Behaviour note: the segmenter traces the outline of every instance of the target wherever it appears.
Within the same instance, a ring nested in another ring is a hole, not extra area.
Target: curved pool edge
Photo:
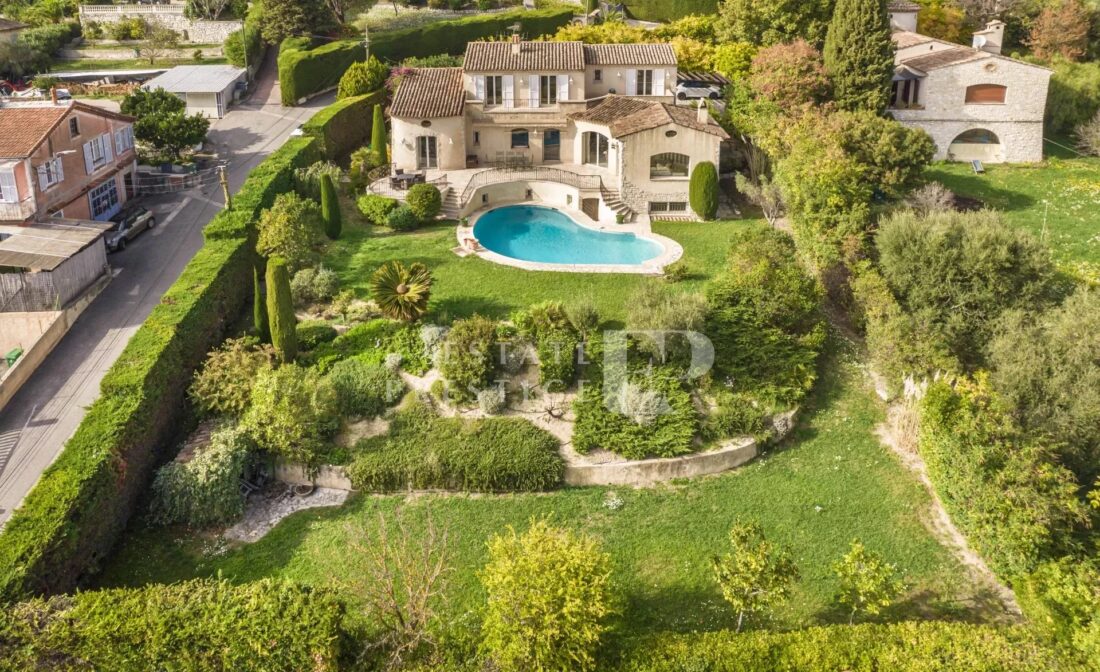
[[[481,217],[488,213],[505,207],[530,206],[555,210],[567,216],[578,226],[601,233],[618,234],[632,233],[639,238],[648,240],[660,246],[663,253],[640,264],[566,264],[528,261],[506,256],[483,247],[474,253],[477,257],[496,264],[534,271],[623,274],[662,275],[665,267],[681,259],[684,253],[682,246],[675,240],[652,232],[637,224],[625,224],[603,225],[592,220],[579,210],[550,205],[536,201],[518,201],[498,204],[474,212],[468,219],[468,226],[456,226],[456,240],[461,248],[465,236],[472,237],[474,228]]]

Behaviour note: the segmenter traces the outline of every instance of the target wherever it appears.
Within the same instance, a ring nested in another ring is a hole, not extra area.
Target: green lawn
[[[331,245],[322,262],[337,271],[345,288],[354,288],[361,297],[368,298],[370,275],[384,262],[395,259],[408,263],[421,261],[431,270],[435,278],[429,318],[459,317],[477,313],[496,318],[506,317],[511,311],[550,299],[568,300],[579,297],[589,297],[596,301],[605,320],[623,320],[631,293],[643,282],[664,282],[660,279],[628,274],[592,274],[532,272],[496,264],[473,257],[460,258],[451,251],[457,244],[454,223],[441,223],[408,233],[396,233],[362,224],[348,204],[344,211],[349,214],[341,239]],[[699,289],[707,277],[720,269],[725,260],[731,237],[741,228],[762,225],[762,219],[700,223],[657,223],[654,232],[676,239],[685,249],[684,258],[693,270],[693,278],[676,285],[685,289]]]
[[[157,60],[154,64],[150,64],[148,59],[95,59],[63,60],[55,61],[52,66],[53,70],[60,72],[91,71],[100,70],[131,70],[150,69],[180,65],[223,64],[228,63],[224,57],[208,57],[200,60],[190,59]]]
[[[342,508],[301,512],[284,521],[260,542],[226,551],[208,537],[171,529],[145,529],[139,516],[97,582],[102,586],[136,585],[218,575],[240,582],[271,576],[342,586],[354,602],[352,583],[360,575],[353,544],[363,538],[362,530],[402,506],[412,527],[421,530],[428,510],[436,524],[450,530],[453,571],[448,596],[448,620],[467,630],[484,598],[475,575],[486,559],[486,539],[510,525],[522,527],[534,517],[550,516],[557,524],[582,529],[598,537],[614,558],[616,581],[624,597],[621,633],[629,635],[668,631],[709,630],[731,626],[733,619],[712,582],[708,558],[722,550],[730,523],[739,516],[759,518],[771,537],[791,547],[803,577],[794,597],[772,626],[782,628],[845,620],[829,604],[836,586],[830,567],[855,536],[903,569],[909,589],[907,599],[884,616],[891,620],[916,616],[983,619],[975,604],[981,604],[961,567],[922,525],[930,500],[918,483],[875,438],[873,429],[882,419],[882,406],[868,389],[861,368],[847,344],[833,340],[823,377],[795,433],[785,444],[735,472],[651,489],[613,489],[624,503],[617,511],[605,506],[609,488],[568,489],[548,494],[497,496],[357,496]],[[440,233],[419,234],[435,240]]]
[[[935,165],[928,173],[928,178],[941,182],[958,194],[979,199],[988,206],[1003,211],[1008,222],[1031,231],[1049,243],[1059,263],[1072,267],[1085,263],[1097,268],[1100,264],[1100,234],[1096,224],[1100,221],[1100,158],[1065,158],[1066,152],[1058,152],[1063,156],[1055,156],[1040,164],[988,165],[984,175],[975,175],[968,164],[946,163]]]

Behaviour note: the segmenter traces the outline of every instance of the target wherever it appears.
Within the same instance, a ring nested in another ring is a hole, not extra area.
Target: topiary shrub
[[[261,371],[253,387],[250,407],[242,419],[241,428],[246,431],[259,449],[296,462],[313,465],[327,449],[326,439],[332,435],[338,427],[337,400],[331,385],[312,369],[305,369],[294,364],[285,364],[278,368]]]
[[[260,279],[260,271],[258,267],[253,267],[253,330],[258,339],[262,342],[266,342],[270,340],[270,330],[267,313],[263,286]]]
[[[404,391],[404,384],[394,371],[381,364],[373,362],[368,358],[356,357],[336,363],[328,374],[327,379],[335,391],[340,412],[345,416],[350,416],[371,418],[381,414],[386,408],[400,399]]]
[[[429,221],[435,219],[440,213],[442,206],[442,198],[439,190],[434,184],[416,184],[409,189],[406,198],[407,206],[420,221]]]
[[[719,194],[718,173],[714,163],[707,161],[696,163],[691,173],[689,185],[689,200],[692,210],[701,218],[708,221],[714,219],[717,213],[719,204]]]
[[[250,402],[252,384],[261,370],[271,367],[275,359],[275,351],[269,346],[261,345],[257,339],[249,337],[228,340],[219,348],[209,353],[203,366],[195,375],[188,391],[192,401],[201,412],[209,414],[239,416],[246,410]]]
[[[322,266],[317,268],[307,268],[299,270],[293,277],[290,284],[291,292],[295,305],[305,305],[316,302],[324,302],[331,301],[339,291],[339,277],[336,272],[328,268]]]
[[[478,391],[489,386],[494,367],[497,337],[496,324],[490,319],[475,315],[469,318],[455,322],[448,333],[440,363],[440,370],[449,387],[450,396],[459,401],[468,401],[474,399]]]
[[[340,237],[342,226],[342,220],[339,201],[334,183],[330,175],[325,174],[320,177],[321,197],[321,213],[326,235],[331,240],[336,240]]]
[[[372,128],[370,150],[370,154],[372,161],[375,166],[386,166],[389,162],[388,145],[388,141],[385,123],[383,105],[379,104],[374,106],[372,114]]]
[[[389,75],[389,68],[372,55],[368,61],[353,63],[340,78],[337,91],[337,100],[351,97],[364,95],[382,88]]]
[[[257,226],[258,230],[256,250],[265,257],[280,256],[293,271],[308,266],[316,261],[322,226],[321,210],[313,200],[301,198],[297,193],[291,192],[278,195],[273,205],[262,213]]]
[[[288,271],[286,261],[279,257],[274,257],[268,260],[266,281],[267,293],[267,310],[271,333],[272,343],[281,361],[290,363],[296,359],[298,350],[295,328],[296,320],[294,311]]]
[[[201,449],[187,462],[169,462],[157,472],[151,487],[153,497],[150,507],[150,520],[159,525],[182,524],[193,527],[201,527],[230,523],[240,517],[244,510],[245,499],[241,491],[240,480],[244,474],[252,445],[245,433],[233,425],[219,428],[211,436],[209,445]]]
[[[408,205],[403,205],[391,211],[386,218],[386,226],[396,231],[409,231],[417,228],[420,224],[421,220]]]
[[[394,199],[373,194],[366,194],[358,198],[357,202],[357,206],[359,210],[368,221],[372,224],[380,226],[389,226],[388,216],[399,207],[399,202]]]
[[[308,352],[323,344],[333,341],[338,335],[336,329],[331,325],[323,321],[317,320],[311,320],[302,322],[296,325],[296,334],[299,345],[301,349]]]

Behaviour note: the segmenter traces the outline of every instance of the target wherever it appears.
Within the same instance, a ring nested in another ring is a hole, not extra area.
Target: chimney
[[[522,47],[521,39],[519,34],[514,34],[512,37],[512,44],[511,48],[512,54],[517,56],[521,53]]]
[[[1006,24],[999,20],[993,20],[988,23],[984,29],[973,34],[973,48],[997,55],[1001,55],[1004,38],[1004,32]]]
[[[711,119],[707,105],[704,99],[700,99],[697,109],[697,122],[704,125],[709,124]]]
[[[50,91],[50,95],[52,104],[56,105],[58,104],[58,100],[56,86],[51,86]]]

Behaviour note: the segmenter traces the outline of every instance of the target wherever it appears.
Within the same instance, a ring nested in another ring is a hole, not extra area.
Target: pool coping
[[[473,230],[477,222],[483,215],[500,208],[526,205],[556,210],[566,215],[579,226],[602,233],[619,234],[633,233],[637,237],[656,243],[662,248],[662,254],[641,264],[568,264],[526,261],[506,256],[480,246],[473,254],[487,261],[524,270],[557,272],[662,275],[665,267],[679,260],[685,254],[682,246],[673,239],[652,232],[646,224],[603,224],[593,220],[580,210],[529,200],[499,203],[477,210],[468,217],[468,226],[456,226],[456,238],[461,249],[465,239],[473,237]]]

